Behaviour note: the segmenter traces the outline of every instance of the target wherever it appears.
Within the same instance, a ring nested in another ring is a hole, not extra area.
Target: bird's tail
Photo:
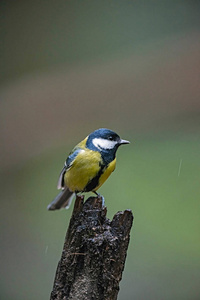
[[[67,187],[61,191],[52,202],[48,205],[47,209],[50,210],[56,210],[61,208],[65,208],[68,209],[70,205],[74,195],[73,191],[72,193]]]

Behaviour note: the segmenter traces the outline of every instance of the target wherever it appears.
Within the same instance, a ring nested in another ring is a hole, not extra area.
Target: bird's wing
[[[71,152],[65,162],[65,165],[64,165],[66,169],[69,169],[72,165],[74,161],[77,156],[82,150],[83,149],[78,148],[80,149],[73,149],[75,150]]]
[[[75,159],[80,151],[82,151],[82,149],[74,149],[70,154],[66,160],[63,168],[60,174],[57,186],[58,189],[62,189],[65,188],[64,177],[65,174],[68,169],[72,166]]]

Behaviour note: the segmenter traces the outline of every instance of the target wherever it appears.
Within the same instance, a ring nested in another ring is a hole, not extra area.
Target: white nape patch
[[[102,149],[113,149],[117,143],[116,141],[113,141],[101,138],[94,138],[92,141],[92,142],[94,145],[96,147],[101,150]]]

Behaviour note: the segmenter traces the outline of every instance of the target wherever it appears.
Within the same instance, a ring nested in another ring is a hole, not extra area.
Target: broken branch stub
[[[57,269],[53,289],[50,300],[116,300],[119,290],[119,283],[122,277],[130,236],[130,232],[133,221],[133,216],[131,210],[126,210],[115,214],[111,222],[106,216],[107,211],[106,207],[102,207],[102,201],[100,197],[90,197],[83,204],[83,196],[77,196],[69,226],[66,236],[62,254]]]

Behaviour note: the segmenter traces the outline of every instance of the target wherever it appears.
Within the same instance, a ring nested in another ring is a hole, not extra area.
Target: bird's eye
[[[110,136],[109,135],[108,140],[112,141],[114,139],[112,138],[114,137]]]

